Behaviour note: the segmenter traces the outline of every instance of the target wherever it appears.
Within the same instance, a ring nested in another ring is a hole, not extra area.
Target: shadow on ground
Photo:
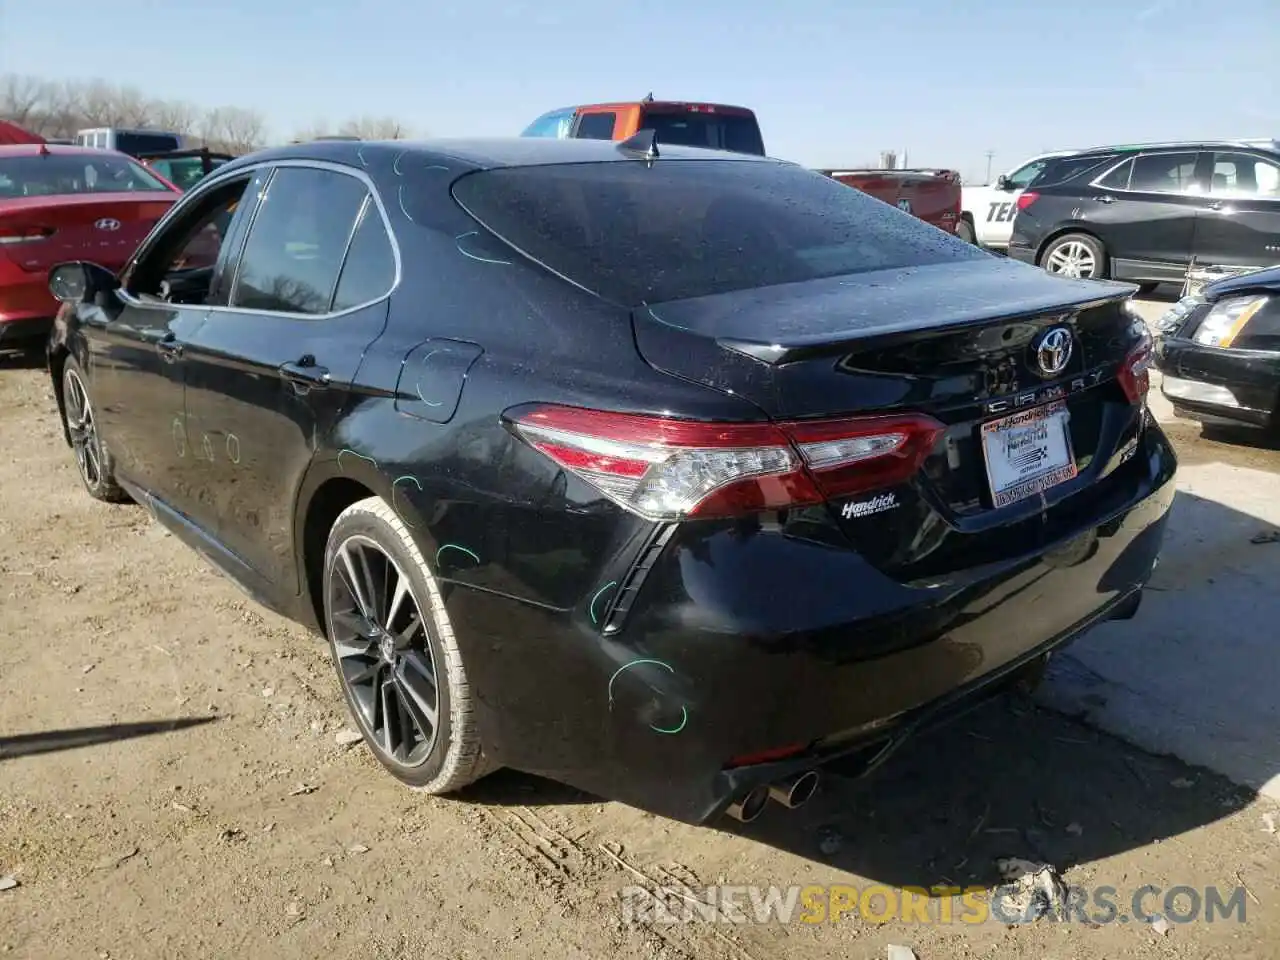
[[[45,753],[49,753],[170,732],[209,723],[219,719],[214,716],[200,716],[148,722],[125,723],[23,734],[0,738],[0,761]]]
[[[36,347],[8,348],[0,347],[0,370],[11,369],[38,369],[47,365],[42,345]]]

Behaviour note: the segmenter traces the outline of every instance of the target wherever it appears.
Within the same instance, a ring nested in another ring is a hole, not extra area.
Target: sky
[[[741,104],[756,110],[769,154],[815,167],[873,164],[884,149],[906,152],[909,165],[957,168],[969,183],[985,181],[990,150],[993,176],[1044,150],[1167,139],[1280,136],[1275,54],[1280,47],[1280,1],[1235,0],[1217,17],[1213,6],[1186,0],[917,0],[897,3],[860,0],[542,0],[460,0],[347,0],[0,0],[0,71],[56,79],[101,79],[137,87],[152,97],[254,108],[266,116],[274,142],[317,124],[365,114],[394,116],[423,136],[515,136],[540,112],[573,104],[644,97]]]

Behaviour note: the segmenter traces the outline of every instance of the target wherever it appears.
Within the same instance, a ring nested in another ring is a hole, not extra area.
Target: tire
[[[343,510],[331,528],[325,552],[322,583],[325,624],[332,659],[351,715],[372,753],[391,774],[411,788],[433,794],[447,794],[470,784],[485,771],[471,688],[438,585],[405,524],[385,500],[371,496]],[[362,587],[353,591],[353,570]],[[435,684],[426,683],[427,669]]]
[[[973,224],[968,219],[961,219],[955,235],[962,240],[973,245],[977,245],[976,234]]]
[[[63,367],[60,386],[62,394],[63,420],[75,454],[80,478],[86,490],[94,499],[109,503],[126,503],[131,499],[117,483],[114,471],[114,462],[98,434],[95,411],[83,371],[73,359],[67,358]]]
[[[1088,279],[1105,279],[1108,273],[1105,248],[1098,239],[1086,233],[1068,233],[1053,240],[1045,249],[1040,258],[1040,264],[1047,272],[1058,275]],[[1070,272],[1067,268],[1074,265],[1079,272]],[[1088,272],[1084,272],[1086,262],[1090,265]]]

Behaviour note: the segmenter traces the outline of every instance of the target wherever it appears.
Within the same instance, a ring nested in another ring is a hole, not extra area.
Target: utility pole
[[[992,160],[994,155],[994,150],[989,149],[986,153],[987,162],[986,181],[990,185],[991,179]]]

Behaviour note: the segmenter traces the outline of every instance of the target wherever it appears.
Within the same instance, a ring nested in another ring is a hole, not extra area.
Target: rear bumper
[[[47,278],[44,274],[24,271],[0,254],[0,340],[7,341],[46,336],[59,306],[49,290]]]
[[[855,552],[761,527],[687,524],[659,546],[621,628],[609,635],[610,620],[548,610],[468,589],[453,589],[446,600],[476,694],[483,739],[495,763],[547,777],[678,820],[699,824],[714,819],[748,787],[828,763],[870,769],[913,733],[953,717],[995,691],[1025,663],[1073,639],[1124,606],[1145,584],[1157,559],[1174,490],[1176,458],[1154,423],[1144,433],[1138,453],[1143,478],[1121,509],[1043,551],[966,572],[963,578],[929,585],[906,585],[885,577]]]
[[[1197,420],[1265,427],[1274,426],[1277,407],[1280,402],[1280,354],[1224,349],[1200,345],[1191,340],[1163,338],[1156,343],[1155,366],[1162,374],[1161,391],[1180,415]]]
[[[1035,266],[1037,249],[1024,243],[1011,240],[1007,246],[1006,251],[1007,256],[1015,260]]]

